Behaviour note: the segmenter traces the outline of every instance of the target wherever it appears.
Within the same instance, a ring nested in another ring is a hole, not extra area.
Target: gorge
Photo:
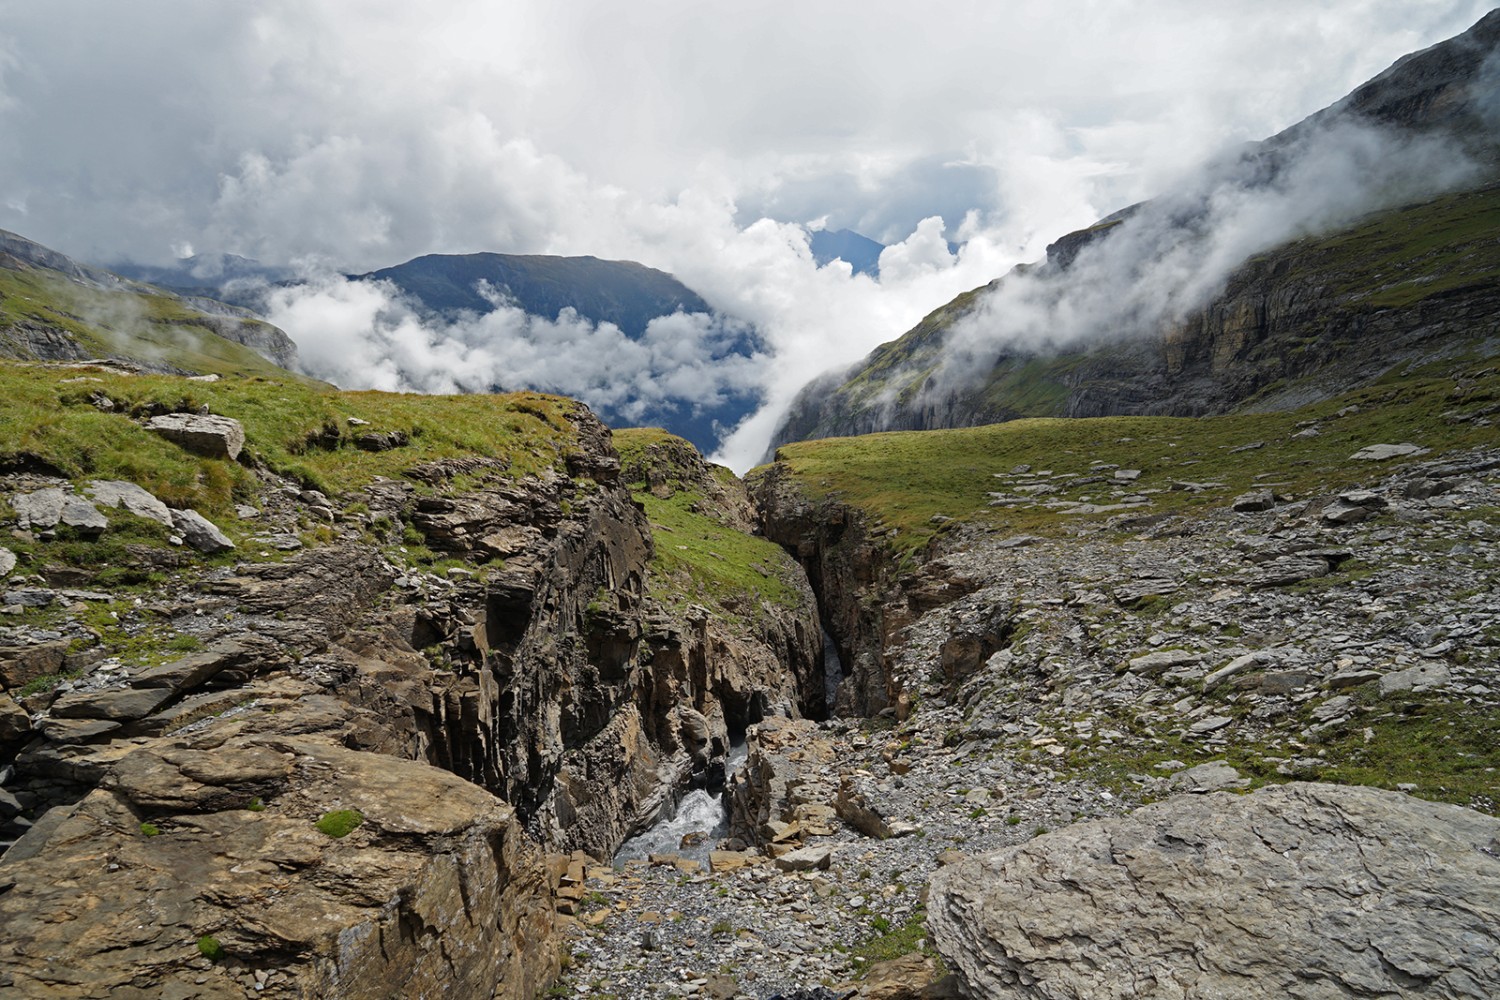
[[[580,401],[535,391],[445,395],[339,390],[290,370],[298,347],[260,317],[91,269],[23,237],[0,233],[0,972],[5,997],[64,998],[706,997],[721,1000],[1488,997],[1500,995],[1500,332],[1500,196],[1483,131],[1500,11],[1458,39],[1409,57],[1338,105],[1426,130],[1467,129],[1465,180],[1282,241],[1234,264],[1214,294],[1171,322],[1081,348],[984,354],[980,382],[934,391],[976,321],[1004,324],[1007,283],[1087,279],[1090,252],[1116,239],[1140,207],[1053,242],[1046,261],[951,302],[850,374],[808,388],[768,462],[740,477],[665,429],[610,427]]]

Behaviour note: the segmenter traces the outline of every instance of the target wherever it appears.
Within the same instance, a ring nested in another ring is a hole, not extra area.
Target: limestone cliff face
[[[655,820],[688,785],[717,786],[732,736],[765,716],[820,709],[820,634],[811,593],[804,593],[799,610],[770,608],[753,629],[701,605],[674,606],[651,577],[652,526],[621,481],[606,430],[595,422],[582,428],[583,449],[573,464],[593,477],[587,491],[562,478],[418,503],[415,522],[435,548],[503,553],[507,560],[469,607],[455,606],[439,633],[456,672],[429,676],[430,702],[411,708],[411,725],[432,761],[492,790],[516,807],[534,834],[550,847],[608,857],[628,835]],[[749,507],[742,493],[735,510]]]
[[[886,651],[897,646],[896,635],[924,612],[962,596],[971,585],[949,574],[941,562],[925,560],[904,570],[886,544],[884,530],[870,523],[865,513],[832,497],[811,498],[786,466],[778,464],[756,471],[748,481],[762,516],[762,527],[767,537],[786,547],[803,566],[819,598],[822,621],[836,643],[843,672],[834,708],[838,714],[870,716],[889,711],[904,719],[910,707],[910,697],[894,674]]]
[[[720,785],[731,738],[763,717],[821,710],[820,627],[805,579],[780,606],[729,593],[694,601],[654,560],[653,526],[621,476],[609,431],[581,406],[567,410],[567,456],[542,474],[510,478],[499,459],[463,458],[428,464],[339,499],[268,483],[257,522],[284,532],[332,518],[335,539],[285,559],[194,569],[166,551],[183,575],[152,599],[151,615],[201,648],[161,666],[132,666],[106,654],[68,605],[56,630],[7,626],[0,649],[0,819],[23,834],[0,858],[0,987],[24,996],[533,997],[556,973],[555,872],[544,852],[582,849],[604,859],[691,785]],[[7,594],[7,601],[98,601],[110,596],[77,590],[64,600],[40,574]],[[398,556],[418,538],[451,561],[440,575]],[[21,472],[0,483],[7,497],[61,481]],[[344,838],[320,830],[317,821],[345,809],[362,819]],[[715,488],[738,493],[735,510],[749,510],[741,486],[715,475]],[[63,670],[73,675],[61,688],[31,684]],[[213,937],[223,955],[200,955],[198,940]]]

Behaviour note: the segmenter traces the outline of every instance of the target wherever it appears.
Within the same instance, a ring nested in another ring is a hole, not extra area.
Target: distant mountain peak
[[[886,246],[850,229],[812,231],[809,236],[809,246],[818,265],[825,266],[835,260],[842,259],[851,266],[854,272],[878,278],[880,254]]]

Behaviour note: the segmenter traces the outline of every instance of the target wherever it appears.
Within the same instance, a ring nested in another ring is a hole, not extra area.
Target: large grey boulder
[[[215,525],[194,510],[171,510],[174,528],[180,532],[188,545],[200,552],[211,554],[234,549],[234,543]]]
[[[19,527],[23,529],[47,530],[62,524],[88,534],[96,534],[108,527],[108,521],[89,501],[59,488],[53,487],[11,497],[11,505],[16,514]]]
[[[1111,1000],[1148,996],[1184,1000],[1346,1000],[1350,998],[1492,998],[1500,995],[1500,818],[1377,789],[1314,784],[1267,787],[1250,795],[1178,796],[1123,817],[1076,825],[1021,845],[941,869],[931,883],[928,926],[939,951],[973,997]]]
[[[86,485],[85,490],[96,503],[109,507],[122,508],[136,515],[156,521],[170,528],[173,524],[172,517],[166,505],[145,489],[134,483],[126,481],[94,480]]]
[[[159,434],[186,449],[213,457],[237,458],[245,442],[243,427],[238,421],[223,416],[175,413],[154,417],[146,425],[147,429]]]

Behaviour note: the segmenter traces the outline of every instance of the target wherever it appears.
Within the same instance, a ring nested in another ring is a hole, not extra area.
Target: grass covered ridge
[[[210,516],[225,514],[236,500],[252,498],[253,477],[246,465],[255,463],[334,495],[359,487],[377,476],[396,477],[420,463],[466,455],[507,459],[512,474],[521,475],[557,465],[576,445],[576,430],[568,418],[580,405],[571,400],[534,393],[452,396],[340,391],[287,374],[199,382],[173,376],[119,374],[100,369],[0,362],[0,391],[7,403],[0,411],[0,468],[44,464],[71,478],[123,479],[136,482],[172,506],[195,508]],[[151,433],[130,413],[145,414],[153,405],[175,410],[207,410],[242,422],[248,443],[239,463],[197,456]],[[404,431],[410,444],[384,452],[364,452],[353,445],[355,433]],[[91,400],[99,392],[117,404],[114,412],[102,412]],[[369,422],[367,426],[350,427],[350,417]]]
[[[780,606],[800,606],[805,593],[793,584],[800,572],[789,555],[776,544],[726,523],[713,492],[743,490],[739,481],[725,468],[705,464],[691,444],[659,428],[616,430],[613,438],[635,498],[643,506],[651,523],[655,544],[651,576],[658,581],[669,581],[668,594],[659,596],[674,603],[710,602],[732,613],[755,617],[762,602]],[[655,469],[658,487],[653,493],[644,477],[649,469]]]
[[[14,269],[0,267],[0,354],[5,354],[9,339],[7,331],[18,326],[41,326],[60,331],[94,355],[153,359],[202,373],[294,377],[247,347],[204,329],[205,315],[172,296],[131,289],[105,290],[81,284],[54,272],[36,268]]]
[[[1201,505],[1222,505],[1239,493],[1273,481],[1281,493],[1299,495],[1351,487],[1374,471],[1368,463],[1349,461],[1351,454],[1370,444],[1412,442],[1439,452],[1494,442],[1494,429],[1455,418],[1500,401],[1500,373],[1486,357],[1464,362],[1439,362],[1411,372],[1393,372],[1376,384],[1297,411],[1193,418],[1113,417],[1083,419],[1039,418],[962,429],[888,433],[800,442],[782,446],[777,457],[811,498],[834,497],[866,512],[897,552],[913,552],[956,523],[977,522],[1011,533],[1053,534],[1081,521],[1109,515],[1066,514],[1051,510],[989,507],[989,492],[1005,488],[994,476],[1019,465],[1088,477],[1095,461],[1143,472],[1131,488],[1152,500],[1140,513],[1183,512]],[[1055,498],[1113,503],[1108,482],[1066,489]],[[1223,484],[1204,493],[1170,489],[1174,481]],[[1293,437],[1307,421],[1317,421],[1320,433],[1313,437]],[[1336,413],[1352,405],[1359,409],[1340,418]],[[1234,450],[1259,441],[1263,448]]]

